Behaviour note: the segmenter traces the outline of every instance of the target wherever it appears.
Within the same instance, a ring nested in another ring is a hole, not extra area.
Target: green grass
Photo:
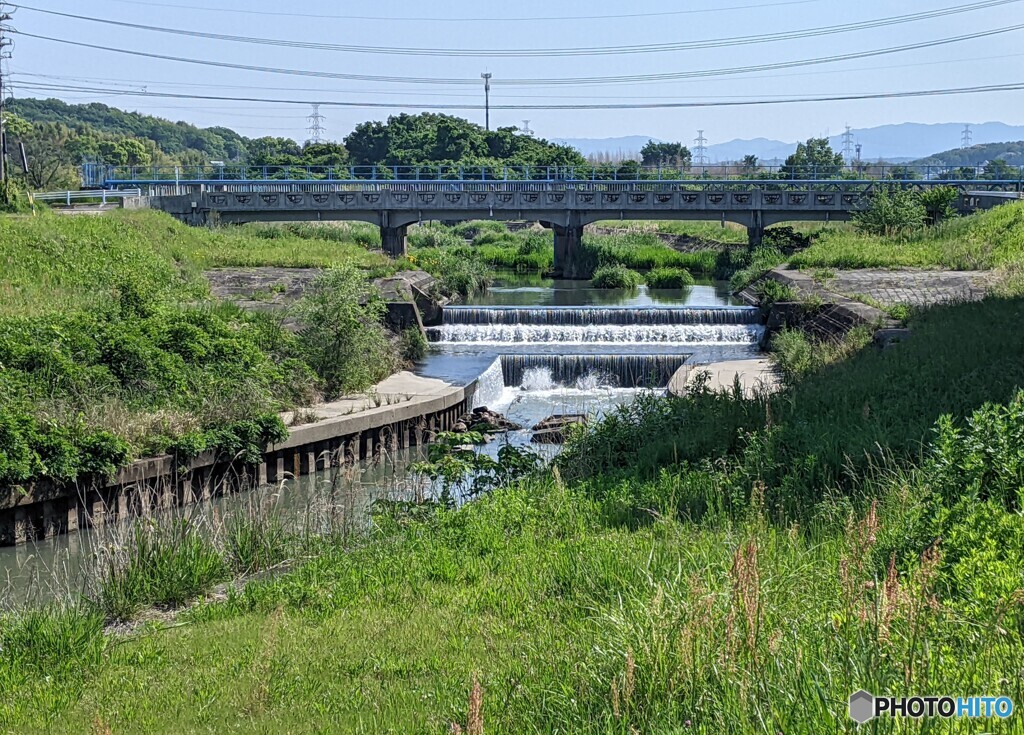
[[[607,265],[620,265],[634,270],[645,271],[660,268],[681,268],[690,271],[692,275],[709,276],[716,272],[720,251],[711,249],[692,252],[683,252],[675,250],[650,233],[631,233],[622,235],[584,235],[582,256],[594,268]]]
[[[689,237],[713,246],[717,243],[739,244],[747,242],[747,231],[745,227],[731,223],[726,223],[724,228],[720,222],[702,221],[684,221],[612,220],[596,222],[594,227],[645,233],[658,233]]]
[[[376,251],[368,228],[313,225],[190,228],[161,213],[120,211],[99,217],[63,217],[44,211],[37,216],[0,216],[0,484],[15,485],[41,478],[70,483],[90,474],[108,475],[134,458],[170,450],[188,457],[209,449],[230,449],[251,458],[260,444],[281,429],[277,412],[312,402],[319,389],[335,384],[361,389],[397,361],[386,354],[394,351],[380,327],[380,350],[363,350],[343,369],[353,374],[336,381],[339,365],[335,362],[331,382],[311,370],[315,350],[282,327],[280,316],[246,313],[232,306],[211,302],[202,269],[227,265],[347,265],[362,286],[371,276],[413,265],[393,262]],[[453,265],[436,264],[449,283],[473,264],[461,260]]]
[[[866,268],[937,267],[966,270],[1020,267],[1024,264],[1024,202],[1004,205],[982,213],[946,221],[934,227],[924,229],[897,242],[883,237],[867,235],[848,229],[832,229],[824,231],[809,248],[793,256],[790,263],[799,268]]]
[[[643,283],[643,277],[638,273],[620,265],[603,265],[594,272],[591,283],[594,288],[605,289],[635,289]]]
[[[694,285],[695,281],[689,271],[679,268],[659,268],[649,271],[644,277],[645,281],[650,288],[655,289],[679,289],[688,287]]]

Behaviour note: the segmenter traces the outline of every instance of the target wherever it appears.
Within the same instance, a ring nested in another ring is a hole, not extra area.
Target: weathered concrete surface
[[[823,285],[826,290],[853,298],[865,296],[886,306],[901,304],[917,306],[928,306],[942,303],[981,300],[996,282],[996,275],[988,271],[968,271],[905,269],[898,270],[864,269],[862,270],[838,271],[835,278],[827,280]]]
[[[673,376],[668,388],[669,395],[679,396],[684,395],[700,374],[705,373],[709,376],[707,385],[712,391],[731,390],[738,379],[745,396],[751,397],[760,392],[773,392],[779,389],[781,383],[769,359],[751,359],[747,360],[726,361],[704,365],[685,365]]]
[[[273,446],[274,450],[288,449],[325,440],[332,437],[352,435],[414,419],[454,407],[466,400],[472,393],[471,389],[451,385],[441,380],[425,378],[403,371],[377,384],[364,395],[354,396],[315,406],[302,412],[301,419],[308,421],[315,415],[315,422],[290,427],[290,436],[284,443]],[[296,413],[285,413],[281,418],[290,425],[296,422]]]

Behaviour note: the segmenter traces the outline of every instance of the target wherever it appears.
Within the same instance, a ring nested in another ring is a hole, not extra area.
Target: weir
[[[608,354],[544,355],[519,354],[501,356],[500,362],[504,387],[522,386],[528,373],[540,370],[548,374],[553,384],[564,386],[597,385],[604,387],[637,388],[664,388],[687,360],[687,354],[661,355],[624,355]]]
[[[760,311],[752,307],[716,307],[712,308],[692,307],[543,307],[524,308],[518,307],[448,307],[444,310],[443,325],[542,325],[577,326],[601,324],[618,325],[675,325],[686,324],[709,325],[759,324],[762,319]]]

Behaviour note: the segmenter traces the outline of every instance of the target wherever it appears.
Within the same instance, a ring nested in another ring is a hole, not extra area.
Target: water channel
[[[584,282],[510,276],[498,281],[487,294],[445,311],[443,324],[429,329],[430,355],[416,370],[419,374],[463,385],[479,380],[473,403],[503,413],[525,429],[509,433],[502,441],[524,446],[531,444],[531,427],[552,414],[602,415],[646,391],[663,392],[671,376],[682,366],[756,357],[763,329],[757,309],[740,305],[722,283],[705,283],[682,290],[601,291]],[[275,512],[296,526],[320,532],[365,519],[370,505],[380,498],[413,499],[430,490],[413,484],[406,466],[417,458],[405,451],[380,463],[329,471],[251,493],[228,496],[178,511],[192,522],[218,527],[218,521],[231,512]],[[0,549],[0,604],[46,600],[56,595],[81,592],[90,567],[125,531],[117,527],[79,532],[22,546]],[[502,442],[488,444],[480,450],[496,454]],[[549,458],[558,449],[543,445],[538,451]]]

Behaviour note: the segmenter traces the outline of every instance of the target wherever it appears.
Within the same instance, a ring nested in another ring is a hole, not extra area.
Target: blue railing
[[[984,167],[909,166],[886,164],[865,164],[840,168],[810,166],[787,169],[779,166],[749,167],[737,165],[674,167],[600,166],[463,166],[449,165],[403,166],[252,166],[241,164],[194,166],[118,166],[90,163],[81,168],[83,188],[113,188],[143,184],[187,184],[229,182],[329,182],[347,183],[399,181],[543,181],[653,181],[752,180],[761,181],[784,180],[819,180],[970,181],[1024,182],[1024,167],[1007,167],[998,172],[998,178]]]

